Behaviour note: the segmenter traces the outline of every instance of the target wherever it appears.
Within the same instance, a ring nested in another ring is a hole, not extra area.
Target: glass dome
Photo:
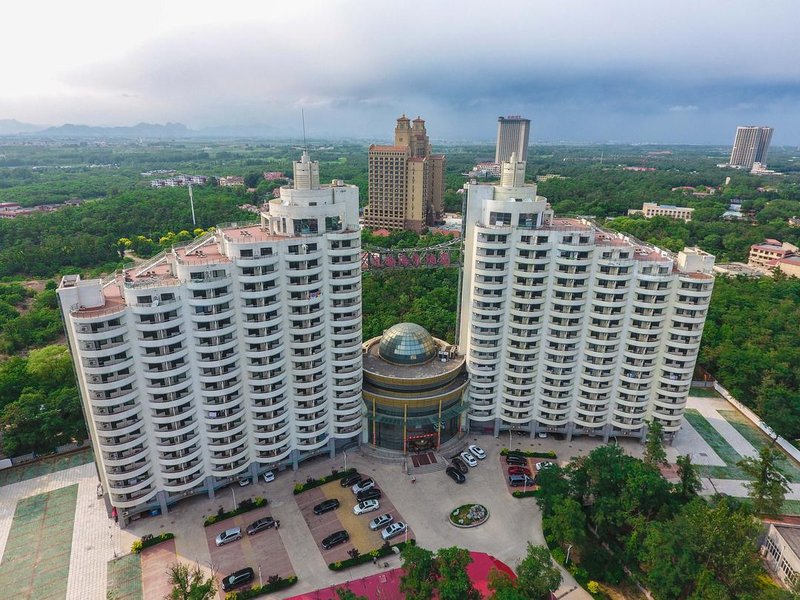
[[[379,354],[381,358],[391,363],[405,365],[413,365],[425,363],[435,357],[438,349],[434,339],[426,329],[414,323],[400,323],[390,328],[384,332],[379,345]]]

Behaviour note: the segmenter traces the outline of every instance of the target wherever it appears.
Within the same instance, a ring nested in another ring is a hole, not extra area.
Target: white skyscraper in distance
[[[534,435],[545,432],[578,435],[641,437],[649,421],[658,420],[669,437],[679,429],[693,373],[714,280],[711,273],[715,257],[696,249],[686,249],[677,256],[621,234],[603,230],[587,219],[555,218],[545,198],[536,195],[536,184],[525,184],[525,162],[513,158],[503,165],[500,185],[469,184],[465,217],[465,247],[459,341],[470,375],[468,420],[471,431],[496,434],[515,429]]]
[[[529,141],[530,120],[517,116],[498,117],[498,131],[496,147],[495,163],[499,164],[510,161],[512,154],[516,154],[517,160],[527,161],[527,157]]]
[[[761,126],[739,126],[737,129],[729,163],[733,167],[737,167],[749,169],[753,168],[755,162],[763,166],[766,165],[767,155],[773,132],[773,128]]]
[[[134,515],[157,508],[163,512],[177,500],[195,494],[214,496],[214,490],[244,477],[253,478],[280,465],[295,466],[305,458],[358,443],[362,428],[361,369],[361,277],[357,187],[336,181],[329,186],[319,186],[319,167],[304,154],[294,165],[294,187],[284,187],[257,224],[226,224],[189,243],[169,250],[107,281],[64,277],[58,291],[103,488],[124,523]]]

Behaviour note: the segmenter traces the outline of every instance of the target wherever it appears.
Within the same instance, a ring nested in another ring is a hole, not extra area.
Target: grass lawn
[[[712,388],[691,387],[689,392],[689,396],[696,397],[700,397],[721,398],[721,396]]]
[[[138,554],[129,554],[109,561],[107,567],[108,578],[107,583],[108,590],[107,597],[111,600],[143,600],[141,560]]]
[[[770,438],[749,421],[746,417],[736,410],[718,410],[719,414],[727,421],[748,441],[758,450],[766,446],[771,446],[773,442]],[[784,474],[791,482],[796,483],[800,482],[800,467],[788,456],[781,450],[779,446],[774,447],[780,454],[777,464]]]
[[[800,500],[785,500],[781,510],[781,514],[786,515],[791,515],[795,516],[800,515]],[[752,499],[745,497],[737,497],[736,499],[744,504],[752,504]]]
[[[696,409],[687,409],[684,414],[685,418],[725,463],[726,467],[698,465],[698,468],[703,476],[708,477],[727,479],[747,479],[746,474],[735,464],[742,458],[704,417]]]

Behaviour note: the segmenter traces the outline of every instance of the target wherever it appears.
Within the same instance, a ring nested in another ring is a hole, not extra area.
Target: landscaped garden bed
[[[461,506],[455,509],[450,513],[449,518],[452,525],[462,528],[467,528],[476,527],[486,522],[490,516],[487,508],[480,504],[469,503]]]

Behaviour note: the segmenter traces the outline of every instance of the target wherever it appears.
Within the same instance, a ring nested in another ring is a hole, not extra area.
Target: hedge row
[[[144,549],[146,548],[174,538],[174,534],[166,532],[156,536],[146,536],[139,540],[134,541],[131,548],[131,552],[138,554]]]
[[[529,490],[527,491],[515,491],[511,493],[514,498],[521,498],[534,497],[538,495],[538,490]]]
[[[514,455],[532,458],[557,459],[556,453],[552,451],[544,452],[535,452],[516,450],[510,450],[507,448],[503,448],[501,451],[501,456]]]
[[[292,586],[299,580],[295,575],[282,579],[282,578],[262,586],[255,585],[248,589],[230,592],[225,595],[225,600],[246,600],[285,589]]]
[[[375,559],[383,558],[394,553],[392,548],[397,547],[401,552],[407,543],[401,542],[393,546],[387,543],[379,548],[368,553],[344,560],[329,564],[329,569],[333,571],[338,571],[369,562]],[[411,539],[407,544],[413,544],[415,540]]]
[[[221,508],[218,513],[205,519],[204,524],[204,528],[226,519],[266,506],[268,503],[267,499],[260,497],[255,498],[242,500],[239,504],[237,509],[232,511],[223,511]]]
[[[356,472],[356,468],[351,468],[340,472],[340,471],[333,470],[331,474],[320,479],[314,479],[310,478],[304,483],[295,485],[293,492],[296,495],[325,484],[329,482],[339,480],[347,476]]]

